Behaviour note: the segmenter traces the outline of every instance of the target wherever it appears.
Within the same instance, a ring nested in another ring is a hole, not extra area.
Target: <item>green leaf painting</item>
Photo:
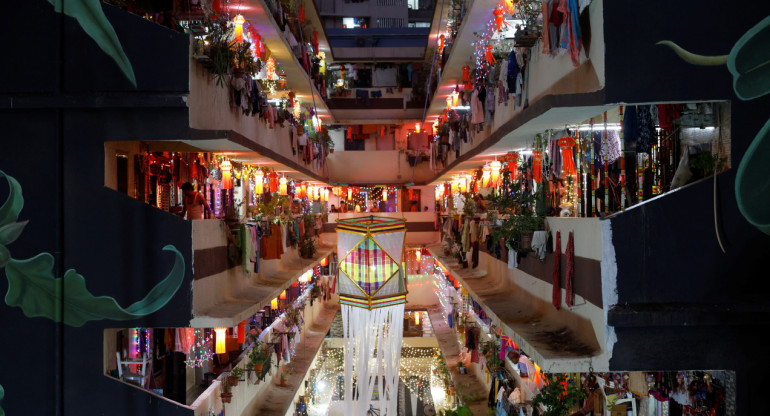
[[[168,303],[180,288],[185,275],[185,262],[181,253],[173,245],[166,245],[162,250],[172,252],[175,256],[174,265],[165,279],[160,282],[142,299],[125,308],[121,307],[111,296],[95,296],[88,291],[85,278],[73,269],[68,270],[62,278],[55,278],[54,273],[54,257],[49,253],[41,253],[31,258],[23,260],[14,259],[5,245],[17,239],[27,222],[15,222],[23,206],[20,186],[16,180],[0,170],[0,178],[5,178],[9,184],[10,193],[0,212],[5,223],[0,223],[0,268],[4,268],[9,283],[5,301],[8,306],[21,308],[26,317],[43,317],[75,327],[79,327],[89,321],[105,319],[118,320],[128,320],[144,317],[157,311]]]
[[[114,60],[124,74],[135,88],[137,87],[136,80],[131,63],[125,53],[114,29],[104,13],[101,4],[101,0],[47,0],[53,5],[56,12],[75,18],[82,28],[97,44],[102,50]]]
[[[694,54],[685,50],[671,41],[661,41],[656,44],[669,46],[686,62],[696,65],[726,65],[733,78],[733,90],[739,99],[746,101],[761,97],[770,93],[770,15],[747,31],[735,44],[728,55],[716,56],[706,56]],[[740,162],[736,176],[735,187],[736,200],[739,209],[747,221],[766,234],[770,235],[770,214],[766,207],[770,197],[770,133],[770,119],[753,140]]]
[[[68,270],[62,278],[53,278],[54,257],[46,252],[26,260],[11,259],[6,266],[6,273],[9,283],[9,288],[5,299],[8,306],[21,307],[26,317],[45,317],[71,326],[78,327],[89,321],[102,319],[127,320],[138,318],[154,313],[166,304],[181,286],[184,274],[184,261],[182,256],[173,246],[169,245],[163,248],[176,254],[175,264],[167,277],[157,285],[141,300],[134,303],[126,308],[122,308],[112,297],[92,295],[86,287],[85,279],[73,269]]]
[[[735,94],[742,100],[751,100],[770,93],[770,15],[746,32],[735,44],[728,55],[711,56],[699,55],[688,51],[671,41],[667,40],[660,41],[656,44],[668,46],[682,59],[690,64],[704,66],[713,66],[726,65],[733,77],[733,86]]]

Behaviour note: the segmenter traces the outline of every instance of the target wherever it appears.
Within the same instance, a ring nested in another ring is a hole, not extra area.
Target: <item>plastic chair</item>
[[[630,403],[631,412],[632,416],[637,416],[636,401],[633,397],[626,397],[617,399],[612,406],[613,407],[620,405],[627,405]],[[609,404],[606,394],[603,393],[604,399],[604,416],[612,416],[612,409]],[[627,410],[625,414],[629,414]],[[625,407],[628,409],[628,406]]]
[[[121,355],[120,352],[116,352],[117,362],[117,368],[119,377],[121,380],[135,384],[143,388],[145,388],[149,379],[149,376],[147,368],[150,362],[146,354],[145,353],[141,359],[136,358],[134,359],[121,359]],[[131,365],[137,366],[137,372],[132,372],[128,366],[133,366]],[[123,366],[127,366],[125,370],[124,370]]]

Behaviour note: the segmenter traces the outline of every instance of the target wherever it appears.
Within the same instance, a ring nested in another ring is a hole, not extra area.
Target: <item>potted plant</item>
[[[467,374],[467,369],[464,365],[462,361],[459,361],[457,365],[460,374]]]
[[[572,383],[566,383],[566,377],[562,374],[550,374],[545,377],[546,381],[545,385],[533,399],[532,403],[534,407],[539,407],[546,410],[540,413],[543,416],[559,416],[567,414],[578,405],[580,401],[587,396]]]
[[[288,377],[292,375],[293,371],[290,367],[286,367],[284,371],[281,373],[280,380],[280,386],[283,387],[287,387],[288,383]]]
[[[230,403],[232,398],[231,386],[230,385],[228,381],[228,378],[224,378],[221,382],[221,388],[220,395],[223,403]]]
[[[253,367],[258,376],[262,372],[264,363],[268,359],[268,354],[267,349],[265,345],[262,341],[257,341],[249,353],[250,363]]]
[[[544,229],[544,217],[537,215],[535,211],[536,197],[528,190],[524,188],[521,180],[510,181],[510,173],[506,171],[503,175],[503,184],[502,191],[495,195],[491,195],[486,198],[503,218],[500,226],[493,225],[492,234],[493,241],[499,241],[502,237],[504,241],[516,240],[518,251],[530,251],[532,235],[537,230]]]
[[[313,257],[317,251],[314,239],[306,233],[300,241],[299,246],[299,254],[301,258],[309,259]]]
[[[228,376],[228,383],[232,386],[237,386],[244,372],[242,368],[238,367],[234,367],[231,371]]]

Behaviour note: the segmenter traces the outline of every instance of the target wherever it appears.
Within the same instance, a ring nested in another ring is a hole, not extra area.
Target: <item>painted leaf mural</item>
[[[696,65],[726,65],[733,78],[733,90],[739,99],[746,101],[761,97],[770,93],[770,15],[747,31],[735,44],[728,55],[716,56],[697,55],[688,51],[671,41],[666,40],[656,43],[669,47],[686,62]],[[739,209],[747,221],[764,233],[770,235],[770,216],[767,205],[770,200],[770,119],[753,140],[740,162],[736,176],[735,187],[736,200]]]
[[[6,245],[18,238],[27,222],[16,222],[23,206],[21,187],[15,179],[0,170],[0,178],[5,178],[9,184],[9,196],[0,209],[1,218],[0,227],[0,268],[4,268],[9,285],[5,300],[8,306],[21,308],[26,317],[43,317],[72,326],[79,327],[89,321],[102,319],[123,320],[135,319],[154,313],[167,304],[180,288],[185,275],[185,262],[181,253],[173,245],[166,245],[162,250],[172,252],[175,257],[174,265],[168,275],[160,282],[142,299],[125,308],[121,307],[111,296],[95,296],[88,291],[85,278],[73,269],[68,270],[61,279],[54,276],[54,257],[49,253],[41,253],[31,258],[23,260],[13,259]]]
[[[53,5],[56,12],[75,18],[84,31],[92,38],[103,51],[113,59],[124,74],[136,89],[137,85],[131,62],[125,53],[113,27],[105,15],[102,7],[101,0],[47,0]]]

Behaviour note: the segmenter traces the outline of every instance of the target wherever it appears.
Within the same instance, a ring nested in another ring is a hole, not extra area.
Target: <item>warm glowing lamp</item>
[[[435,199],[438,203],[441,200],[442,196],[442,194],[441,196],[443,188],[441,185],[437,185],[435,188]]]
[[[239,323],[237,327],[237,341],[240,345],[241,344],[245,342],[245,329],[246,321],[244,320]]]
[[[259,167],[256,171],[255,176],[255,193],[258,195],[262,194],[263,192],[264,177],[264,173]]]
[[[421,257],[421,250],[417,249],[415,255],[416,253],[416,260],[419,261],[420,261]]]
[[[416,133],[420,133],[421,129],[421,127],[420,123],[416,123],[415,125],[415,129]]]
[[[458,191],[458,182],[455,180],[454,180],[450,182],[451,189],[451,193],[454,195],[456,195]]]
[[[275,298],[271,301],[270,305],[271,309],[276,310],[278,309],[278,300],[279,299]]]
[[[215,335],[215,354],[222,354],[226,353],[226,328],[220,328],[214,328]]]
[[[284,176],[279,179],[279,195],[287,195],[287,180]]]
[[[326,267],[328,264],[328,257],[325,257],[321,260],[320,264],[321,266]]]
[[[419,325],[420,323],[420,312],[416,312],[415,315],[415,325]]]
[[[313,275],[312,270],[310,270],[306,272],[305,277],[305,281],[306,283],[310,283],[312,280]],[[324,261],[326,260],[325,258]],[[323,266],[323,261],[322,264]]]
[[[347,191],[347,199],[350,200],[352,199],[352,188],[349,187]]]
[[[272,57],[267,60],[266,66],[266,70],[267,78],[271,80],[276,78],[275,69],[276,71],[276,63],[275,61]]]
[[[323,197],[324,202],[328,202],[329,196],[329,190],[328,188],[324,188],[323,191],[324,194]]]
[[[221,163],[220,167],[222,174],[222,189],[233,189],[232,169],[232,165],[229,160],[225,160]]]
[[[458,183],[458,188],[461,193],[464,193],[468,191],[468,187],[467,186],[468,184],[464,175],[460,174],[457,179]]]
[[[452,92],[453,105],[456,106],[458,106],[459,102],[459,94],[456,89],[455,91]]]
[[[382,200],[383,202],[387,202],[388,196],[388,191],[387,187],[384,187],[382,193]]]
[[[502,165],[500,161],[495,160],[490,163],[491,175],[491,186],[495,187],[499,185],[500,177],[500,172]]]
[[[235,26],[234,37],[235,42],[239,43],[243,42],[243,25],[245,22],[245,18],[240,14],[234,17],[233,22]]]
[[[490,187],[491,172],[491,168],[489,165],[485,165],[482,169],[482,186],[486,188]]]
[[[279,295],[279,299],[284,300],[286,299],[286,290],[282,290],[284,291]]]
[[[306,183],[302,183],[301,188],[301,197],[306,197],[307,195],[307,190],[308,188]]]
[[[448,95],[446,99],[446,102],[447,108],[452,108],[453,100],[452,95]]]

